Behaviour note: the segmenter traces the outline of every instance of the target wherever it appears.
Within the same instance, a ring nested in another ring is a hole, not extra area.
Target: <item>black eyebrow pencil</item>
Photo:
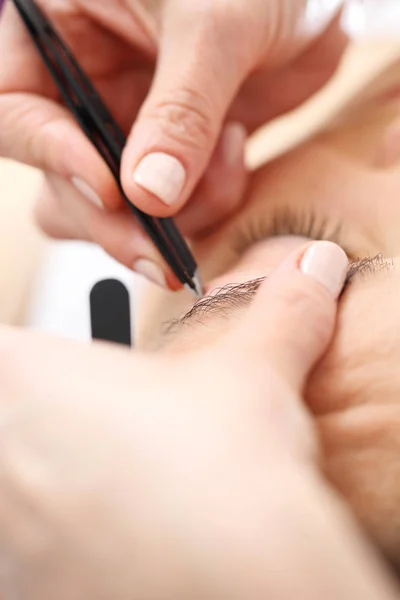
[[[180,282],[198,297],[203,295],[197,264],[180,232],[171,218],[154,218],[137,209],[129,200],[123,191],[120,179],[120,169],[122,152],[127,140],[88,78],[69,49],[34,0],[13,0],[15,5],[34,43],[42,57],[57,87],[66,106],[71,112],[85,134],[108,165],[115,179],[123,199],[153,242]]]

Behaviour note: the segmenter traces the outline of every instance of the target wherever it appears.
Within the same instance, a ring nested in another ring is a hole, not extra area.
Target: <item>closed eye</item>
[[[332,219],[323,218],[316,213],[313,209],[307,208],[307,210],[296,210],[286,207],[274,207],[272,214],[250,218],[237,232],[232,244],[233,249],[236,255],[240,257],[252,246],[257,243],[274,237],[291,236],[296,236],[318,241],[331,241],[341,246],[345,251],[350,259],[355,259],[354,253],[347,248],[342,235],[342,226],[338,223],[332,223]]]

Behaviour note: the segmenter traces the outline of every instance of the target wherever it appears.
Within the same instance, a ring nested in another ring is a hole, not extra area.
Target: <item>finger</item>
[[[219,226],[240,207],[244,199],[244,193],[247,182],[247,174],[244,154],[245,150],[246,130],[240,123],[229,123],[225,127],[206,173],[190,201],[177,217],[177,222],[180,228],[187,236],[191,237],[208,233]]]
[[[252,64],[253,47],[241,53],[238,48],[237,37],[245,26],[240,19],[233,19],[230,13],[218,20],[219,26],[214,24],[212,11],[200,11],[198,20],[193,19],[193,10],[188,3],[180,2],[174,15],[166,17],[157,71],[151,91],[140,112],[124,152],[122,168],[122,181],[126,192],[133,203],[147,213],[159,216],[167,216],[176,213],[190,197],[205,171],[216,146],[227,110]]]
[[[39,192],[35,207],[35,218],[37,223],[44,233],[50,237],[59,240],[76,240],[92,242],[87,229],[84,223],[77,222],[71,213],[63,209],[60,205],[60,199],[62,192],[57,185],[50,174],[46,174],[41,190]],[[80,202],[85,202],[85,198],[80,198]]]
[[[130,213],[124,209],[111,213],[94,205],[83,197],[70,182],[61,177],[54,174],[47,174],[44,192],[39,201],[36,211],[37,220],[42,229],[50,236],[65,239],[79,239],[95,243],[100,246],[111,256],[122,264],[147,278],[151,282],[159,286],[175,290],[181,286],[145,233]]]
[[[348,258],[340,247],[330,242],[315,242],[290,256],[282,265],[267,278],[254,302],[240,330],[240,348],[247,346],[256,360],[260,359],[265,363],[266,359],[276,367],[291,387],[297,392],[301,393],[307,377],[317,362],[325,352],[333,335],[337,309],[337,300],[343,288],[348,268]]]
[[[1,125],[0,148],[0,156],[13,159],[43,170],[61,175],[85,191],[86,195],[112,209],[120,205],[121,200],[109,169],[80,130],[66,110],[52,101],[25,94],[2,94],[0,98],[0,121]]]
[[[0,72],[0,156],[7,157],[43,170],[56,173],[82,185],[92,198],[101,199],[105,206],[114,208],[120,205],[121,199],[109,170],[92,145],[81,131],[70,113],[57,102],[59,95],[52,79],[40,55],[37,51],[13,2],[6,3],[2,19],[0,41],[0,55],[4,58]],[[51,14],[51,19],[67,33],[71,17],[68,12],[47,7]],[[93,44],[98,44],[93,33]]]

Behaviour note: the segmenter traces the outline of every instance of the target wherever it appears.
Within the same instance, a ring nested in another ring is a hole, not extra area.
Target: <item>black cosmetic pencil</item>
[[[120,169],[122,154],[126,141],[123,133],[73,55],[34,0],[13,0],[17,9],[58,88],[65,104],[74,116],[83,131],[104,159],[113,174],[123,199],[153,242],[180,282],[200,298],[203,293],[196,262],[172,218],[154,218],[137,209],[129,200],[123,191],[120,179]]]

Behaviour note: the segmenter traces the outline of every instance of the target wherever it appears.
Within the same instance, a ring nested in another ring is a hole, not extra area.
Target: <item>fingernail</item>
[[[103,208],[103,204],[99,196],[84,180],[79,177],[72,177],[71,180],[72,183],[79,192],[89,201],[93,204],[98,207]]]
[[[400,5],[399,0],[346,0],[344,9],[341,20],[341,29],[352,39],[377,38],[386,38],[389,36],[399,40],[400,36]]]
[[[342,5],[344,0],[308,0],[303,13],[300,24],[300,32],[306,35],[317,35],[325,29],[333,19]]]
[[[164,274],[162,270],[158,265],[151,261],[147,259],[139,259],[134,263],[133,267],[134,271],[143,276],[151,282],[161,287],[167,288],[166,280]]]
[[[344,285],[348,269],[349,261],[345,252],[337,245],[331,242],[316,242],[308,249],[302,259],[300,267],[303,273],[312,278],[323,286],[337,299],[341,293]]]
[[[152,153],[143,158],[137,167],[134,173],[134,180],[137,185],[156,196],[161,201],[167,205],[173,205],[179,200],[185,184],[186,178],[186,173],[184,168],[180,161],[172,156],[160,152],[158,153]]]
[[[221,142],[222,156],[224,163],[229,166],[234,166],[243,162],[245,145],[247,134],[246,128],[240,123],[233,122],[226,125],[222,134]]]

